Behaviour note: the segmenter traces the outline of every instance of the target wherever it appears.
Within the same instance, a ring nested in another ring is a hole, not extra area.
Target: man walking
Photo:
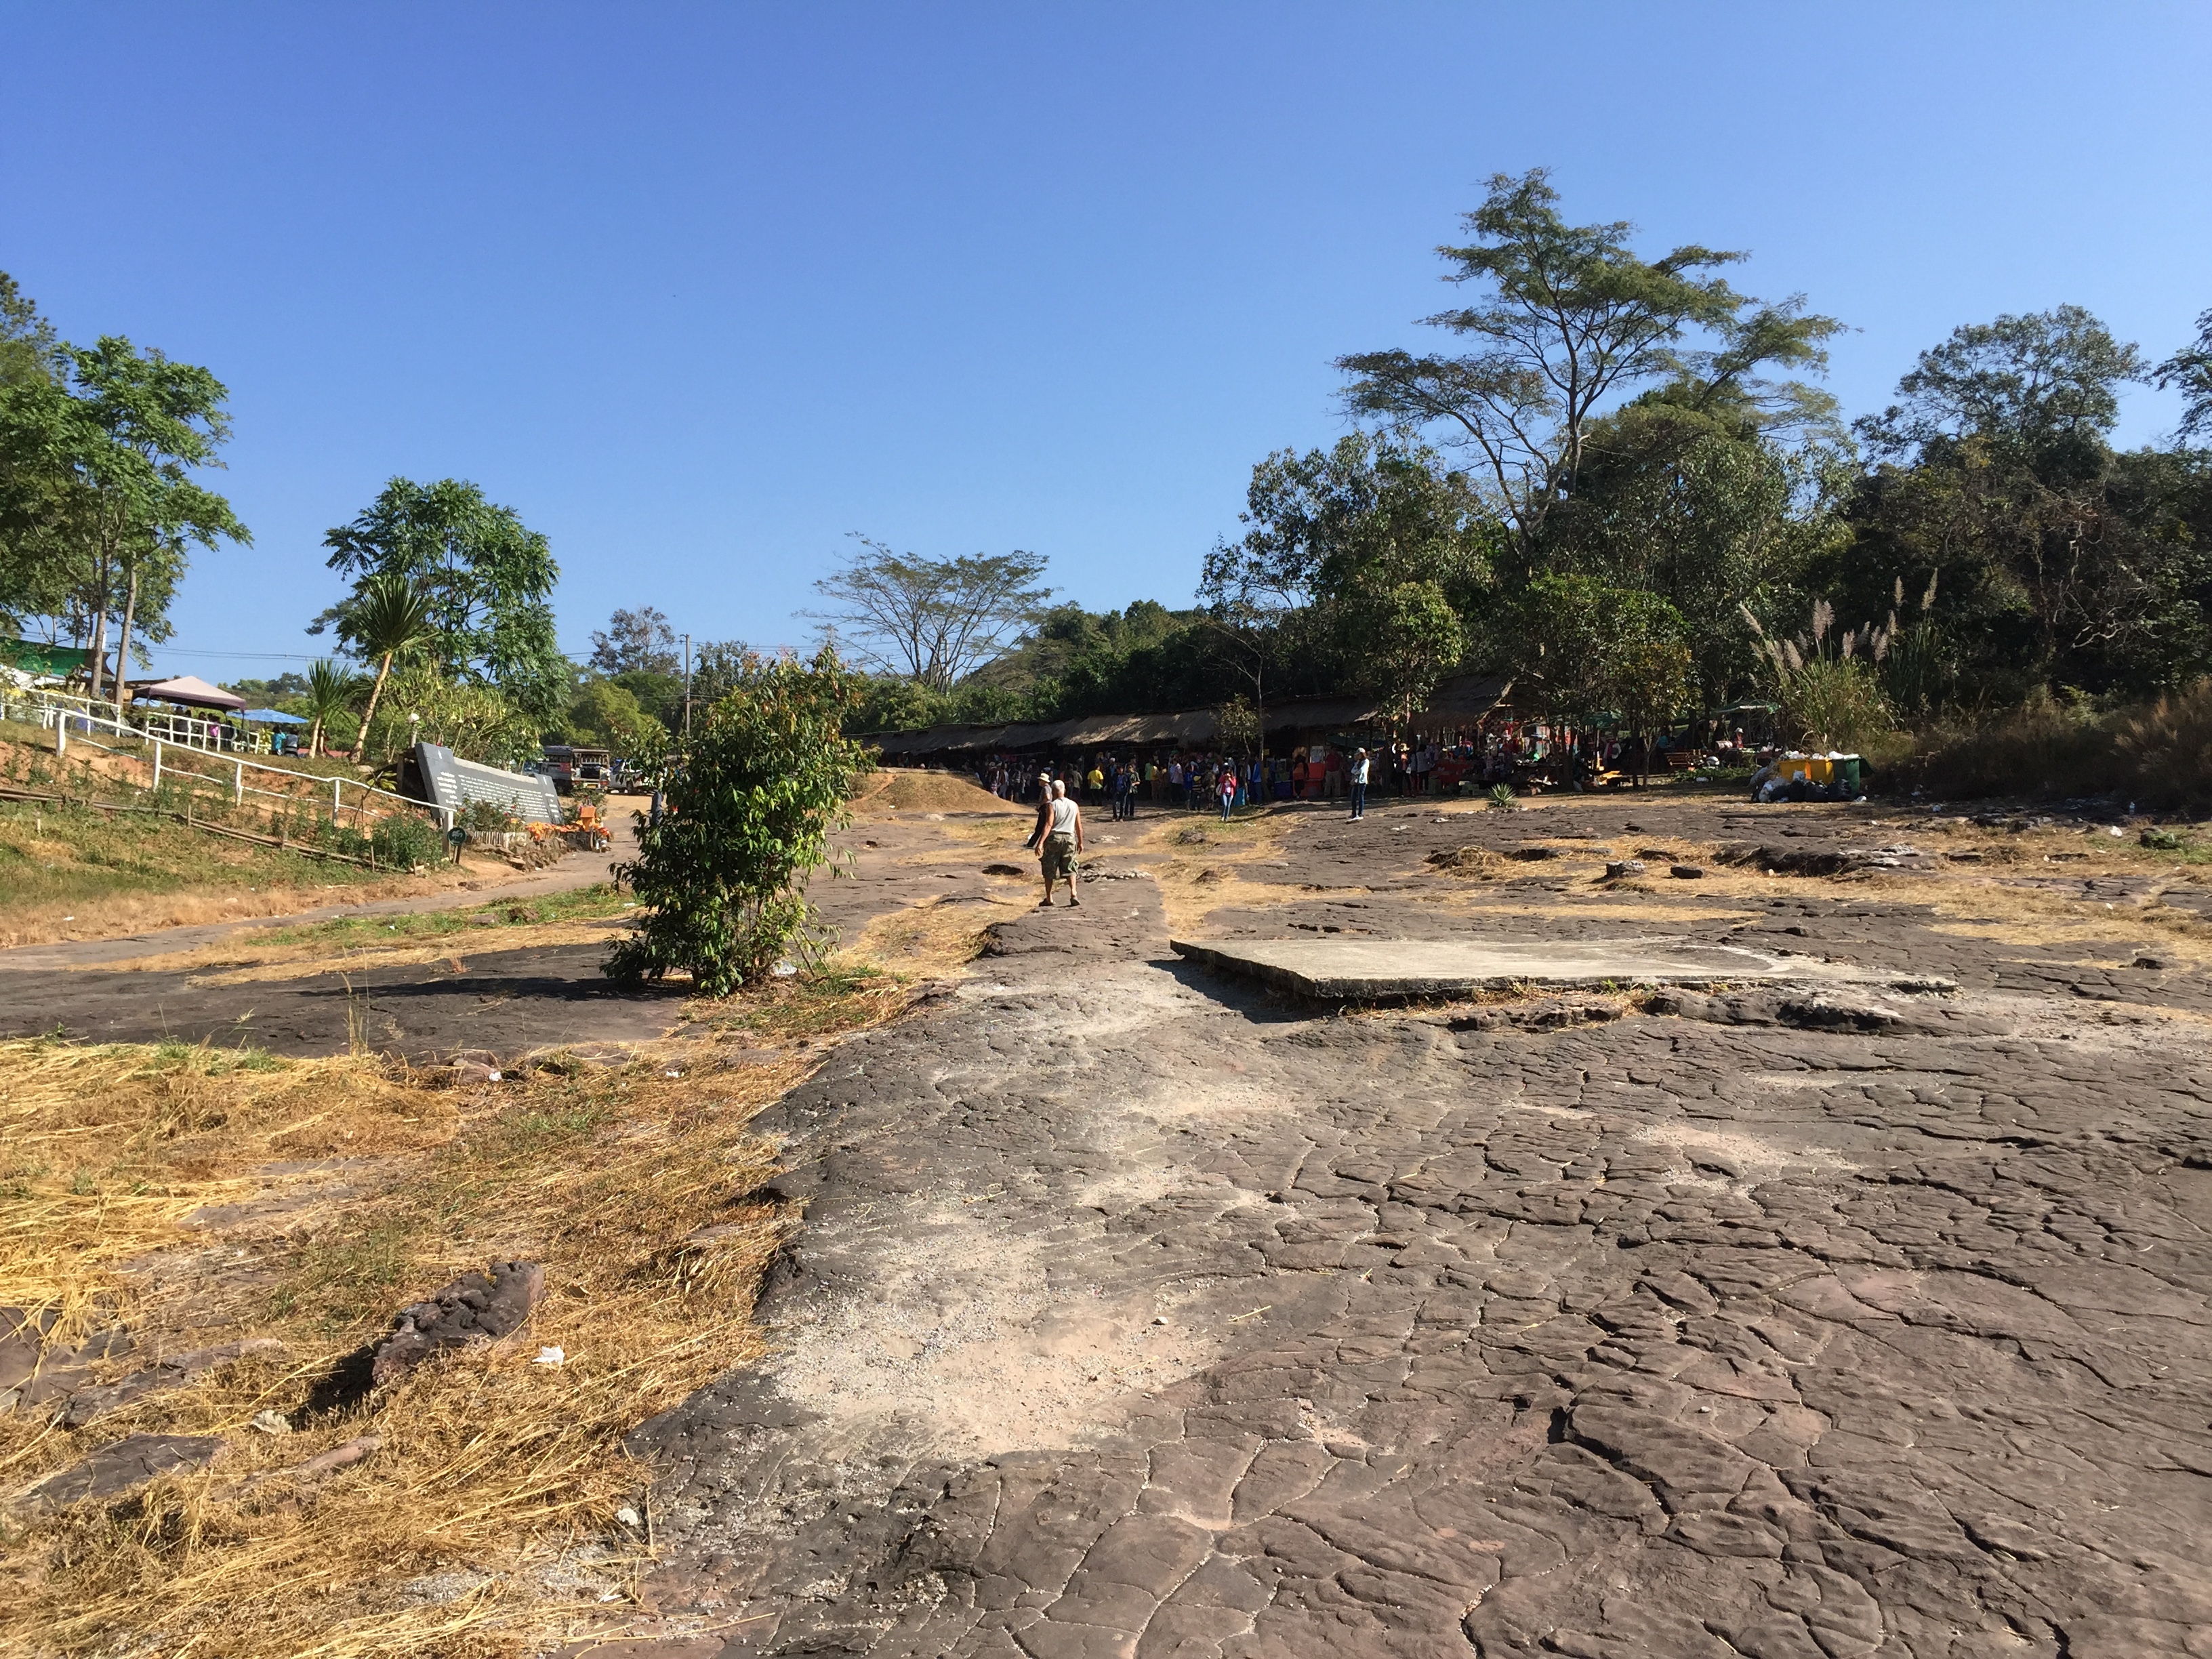
[[[1358,749],[1349,765],[1351,819],[1357,822],[1364,817],[1370,774],[1370,759],[1368,749],[1362,747]]]
[[[1041,866],[1044,889],[1040,908],[1052,908],[1055,883],[1064,876],[1068,887],[1070,907],[1080,907],[1077,890],[1077,857],[1084,847],[1082,817],[1079,804],[1067,796],[1065,782],[1053,782],[1042,814],[1044,830],[1040,846]]]
[[[1025,850],[1041,853],[1042,844],[1049,830],[1051,814],[1050,808],[1054,782],[1048,771],[1041,771],[1036,775],[1037,806],[1032,830],[1024,844]]]

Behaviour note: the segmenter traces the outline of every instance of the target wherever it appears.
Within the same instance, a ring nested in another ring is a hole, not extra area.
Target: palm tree
[[[380,659],[375,678],[353,749],[356,761],[361,757],[380,694],[394,656],[424,638],[433,629],[434,615],[429,597],[400,575],[386,574],[370,577],[361,584],[346,629],[351,645],[365,659]]]
[[[333,659],[323,659],[310,664],[305,700],[312,723],[308,752],[310,758],[320,753],[323,737],[358,696],[364,684],[362,678]]]

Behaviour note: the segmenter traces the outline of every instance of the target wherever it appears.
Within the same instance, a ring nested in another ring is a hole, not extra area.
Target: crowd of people
[[[975,770],[977,782],[1003,799],[1036,803],[1036,818],[1028,846],[1041,857],[1046,908],[1058,884],[1066,883],[1069,905],[1077,905],[1077,855],[1083,848],[1083,805],[1109,806],[1115,822],[1137,818],[1141,803],[1159,810],[1218,811],[1224,821],[1255,803],[1297,799],[1347,803],[1352,819],[1363,818],[1370,788],[1403,797],[1459,793],[1468,785],[1524,784],[1537,772],[1548,781],[1577,788],[1604,775],[1633,786],[1678,756],[1710,765],[1747,764],[1752,753],[1741,730],[1716,734],[1709,749],[1634,735],[1549,728],[1538,723],[1506,723],[1451,738],[1377,745],[1310,743],[1281,755],[1250,758],[1188,750],[1121,757],[1098,752],[1037,769],[1035,757],[1008,754],[989,757]]]
[[[1717,734],[1706,746],[1692,746],[1686,739],[1551,727],[1537,722],[1502,722],[1472,731],[1365,748],[1355,743],[1310,743],[1258,759],[1196,750],[1116,755],[1104,752],[1067,757],[1042,775],[1066,781],[1070,799],[1110,810],[1115,819],[1134,818],[1142,805],[1156,810],[1231,811],[1274,800],[1350,801],[1357,787],[1380,795],[1424,796],[1494,787],[1580,788],[1607,775],[1632,786],[1688,763],[1729,766],[1750,763],[1741,730]],[[1035,757],[1006,754],[988,758],[975,770],[978,782],[1004,799],[1028,802],[1038,799]]]

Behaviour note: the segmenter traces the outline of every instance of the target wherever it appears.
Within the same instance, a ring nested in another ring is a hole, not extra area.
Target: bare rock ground
[[[1823,955],[1960,980],[1934,1017],[1869,1033],[1650,1012],[1548,1030],[1409,1010],[1346,1016],[1273,1004],[1169,957],[1159,878],[1091,884],[1084,910],[1033,914],[998,929],[1000,950],[913,1020],[858,1037],[762,1121],[789,1145],[777,1191],[805,1212],[759,1310],[779,1352],[640,1430],[635,1449],[662,1462],[652,1616],[601,1653],[684,1655],[1953,1656],[2212,1654],[2212,1044],[2201,969],[2119,966],[2101,946],[2024,945],[1951,927],[1923,896],[1806,882],[1649,896],[1674,936],[1730,939],[1753,927]],[[1272,860],[1298,902],[1222,910],[1216,933],[1352,926],[1437,937],[1484,927],[1568,938],[1653,931],[1547,889],[1504,886],[1454,909],[1423,855],[1528,823],[1442,821],[1396,808],[1364,845],[1317,817]]]

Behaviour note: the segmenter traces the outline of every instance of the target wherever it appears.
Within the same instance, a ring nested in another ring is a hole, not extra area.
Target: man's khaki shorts
[[[1049,883],[1075,873],[1077,866],[1075,842],[1072,836],[1052,835],[1046,837],[1042,848],[1042,872],[1044,879]]]

